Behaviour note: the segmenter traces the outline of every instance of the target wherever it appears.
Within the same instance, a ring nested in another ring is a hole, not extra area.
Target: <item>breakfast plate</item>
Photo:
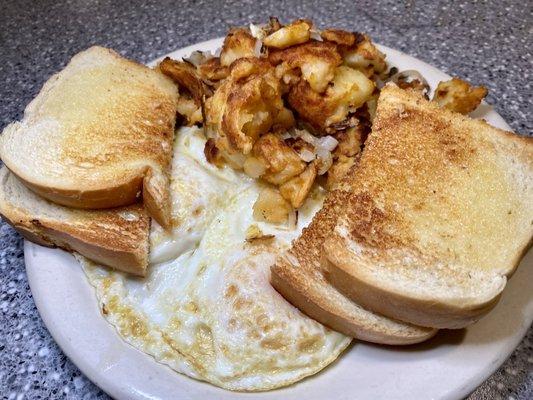
[[[388,347],[354,342],[338,360],[318,374],[286,388],[260,393],[240,393],[227,391],[179,374],[129,345],[120,338],[113,327],[103,317],[93,289],[77,261],[69,254],[60,250],[44,248],[25,241],[25,259],[30,286],[38,309],[51,334],[67,355],[89,378],[114,398],[120,399],[259,398],[304,398],[308,399],[345,398],[416,398],[459,399],[469,393],[501,365],[522,338],[533,320],[533,300],[530,295],[533,278],[533,252],[526,255],[497,306],[489,315],[468,329],[441,332],[434,338],[422,344],[406,347]],[[413,69],[422,73],[432,87],[449,76],[421,61],[389,48],[380,45],[390,64],[401,70]],[[189,55],[193,50],[214,51],[222,45],[222,39],[216,39],[178,50],[167,56],[176,59]],[[473,114],[502,129],[509,129],[504,120],[486,104],[482,104]]]

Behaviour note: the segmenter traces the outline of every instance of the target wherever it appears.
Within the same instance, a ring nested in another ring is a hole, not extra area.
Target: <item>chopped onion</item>
[[[316,138],[307,131],[302,129],[295,129],[294,131],[294,135],[296,138],[300,138],[306,142],[314,146],[315,146],[315,140]]]
[[[292,209],[289,213],[288,215],[288,219],[287,224],[289,229],[292,230],[296,228],[297,224],[297,210]]]
[[[319,165],[318,172],[317,170],[318,175],[322,175],[327,172],[332,165],[333,163],[333,157],[331,153],[330,152],[322,151],[317,151],[317,156],[319,160]]]
[[[249,27],[251,35],[255,38],[260,40],[264,39],[267,35],[265,30],[266,26],[267,25],[261,24],[250,24]]]
[[[197,67],[213,57],[213,56],[210,52],[194,51],[186,58],[184,56],[183,60],[192,64],[196,67]]]
[[[309,150],[304,148],[304,150],[303,148],[299,154],[298,154],[303,161],[306,162],[310,162],[314,160],[315,158],[315,154]]]
[[[401,79],[403,79],[407,82],[411,82],[415,80],[417,80],[422,83],[426,86],[429,86],[427,81],[426,80],[418,71],[414,70],[407,70],[396,73],[389,78],[389,81],[396,83]]]
[[[326,136],[324,137],[316,138],[315,141],[317,148],[323,148],[329,152],[333,151],[336,147],[338,144],[338,142],[334,137],[330,136]]]
[[[310,31],[310,38],[319,41],[323,41],[321,34],[319,30],[314,28],[311,28]]]
[[[255,57],[260,58],[262,54],[262,50],[263,44],[262,40],[258,39],[257,38],[254,47],[254,53]]]
[[[294,136],[292,136],[290,131],[286,131],[281,134],[281,138],[284,140],[286,140],[293,137]]]

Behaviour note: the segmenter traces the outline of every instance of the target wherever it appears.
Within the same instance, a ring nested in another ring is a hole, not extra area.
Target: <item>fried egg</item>
[[[151,233],[151,264],[146,278],[137,278],[97,266],[85,259],[80,258],[89,281],[94,287],[104,317],[114,326],[125,341],[176,371],[230,390],[259,391],[285,386],[317,372],[333,361],[348,346],[350,339],[329,329],[307,317],[289,303],[269,285],[270,268],[279,252],[287,248],[309,222],[322,203],[324,192],[317,187],[299,211],[298,218],[281,225],[253,221],[252,208],[261,188],[261,184],[230,168],[219,168],[207,163],[203,152],[205,138],[200,128],[180,128],[176,139],[171,182],[174,230],[167,232],[154,224]],[[262,232],[263,238],[246,240],[251,228],[256,232]]]

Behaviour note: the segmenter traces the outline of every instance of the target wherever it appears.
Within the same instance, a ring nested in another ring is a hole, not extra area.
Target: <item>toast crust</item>
[[[141,276],[146,274],[148,263],[149,237],[150,219],[142,206],[138,204],[131,206],[102,211],[92,211],[72,210],[50,203],[46,213],[39,214],[39,209],[41,202],[47,202],[25,188],[4,166],[0,171],[0,215],[12,226],[28,240],[47,247],[58,247],[71,252],[77,252],[98,263],[122,271]],[[11,190],[16,191],[29,202],[36,198],[35,209],[31,209],[17,199]],[[50,210],[58,212],[56,216],[50,215]]]
[[[498,302],[505,284],[505,277],[500,292],[493,297],[484,302],[472,304],[458,305],[451,305],[441,302],[437,302],[433,299],[419,299],[410,297],[398,292],[382,288],[378,282],[374,282],[367,276],[354,272],[354,265],[357,265],[357,260],[352,259],[350,251],[343,251],[342,245],[333,246],[331,241],[327,241],[324,247],[328,257],[323,263],[326,278],[342,293],[370,310],[385,315],[393,315],[400,320],[414,323],[418,325],[440,329],[458,329],[463,328],[476,322],[490,311]]]
[[[389,345],[407,345],[419,343],[429,339],[437,333],[437,329],[428,329],[412,326],[398,322],[397,331],[383,323],[383,318],[363,309],[357,310],[355,314],[348,311],[358,307],[353,304],[349,305],[347,310],[339,306],[336,298],[328,297],[328,293],[319,287],[326,283],[318,281],[314,282],[312,278],[302,276],[302,272],[289,265],[281,266],[278,260],[277,268],[271,268],[271,284],[284,298],[308,316],[336,331],[357,339],[374,343]],[[330,291],[336,291],[332,287]],[[363,316],[369,319],[365,320]]]
[[[416,94],[388,85],[381,92],[373,128],[355,174],[353,190],[331,236],[325,241],[324,250],[329,262],[323,264],[328,278],[342,293],[375,312],[418,325],[439,328],[461,328],[478,320],[497,304],[509,276],[513,273],[531,243],[533,232],[533,139],[523,137],[492,127],[485,122],[476,120],[439,108]]]
[[[30,189],[41,196],[57,204],[69,207],[83,209],[104,209],[124,206],[136,203],[141,200],[141,196],[143,185],[143,173],[137,176],[133,176],[123,183],[118,183],[113,187],[109,187],[101,189],[87,190],[69,190],[53,187],[46,187],[27,180],[19,176],[15,171],[9,170],[18,177],[18,179],[22,182]]]

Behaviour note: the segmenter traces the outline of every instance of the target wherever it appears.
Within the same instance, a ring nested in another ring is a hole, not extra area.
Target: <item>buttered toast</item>
[[[460,328],[475,322],[496,304],[507,281],[530,244],[533,232],[533,139],[519,136],[493,127],[481,120],[477,120],[440,108],[413,91],[405,91],[388,84],[381,92],[372,131],[354,175],[351,187],[332,234],[326,238],[324,249],[328,261],[324,263],[329,280],[343,293],[369,309],[387,316],[419,325],[440,328]]]
[[[66,67],[47,81],[38,95],[27,107],[23,119],[6,127],[0,138],[0,157],[7,167],[33,191],[56,203],[75,208],[98,209],[130,205],[142,198],[148,211],[161,225],[168,227],[170,223],[169,175],[178,93],[177,88],[171,80],[159,72],[121,57],[113,51],[100,47],[93,47],[73,57]]]
[[[420,327],[388,318],[368,310],[343,295],[326,280],[321,270],[322,246],[324,241],[332,232],[338,215],[343,208],[351,187],[352,172],[348,175],[336,190],[328,194],[322,208],[314,217],[309,227],[304,228],[301,236],[293,242],[292,246],[271,268],[271,283],[285,298],[302,311],[319,322],[347,335],[363,340],[382,344],[401,345],[421,342],[431,337],[436,333],[436,329]]]

